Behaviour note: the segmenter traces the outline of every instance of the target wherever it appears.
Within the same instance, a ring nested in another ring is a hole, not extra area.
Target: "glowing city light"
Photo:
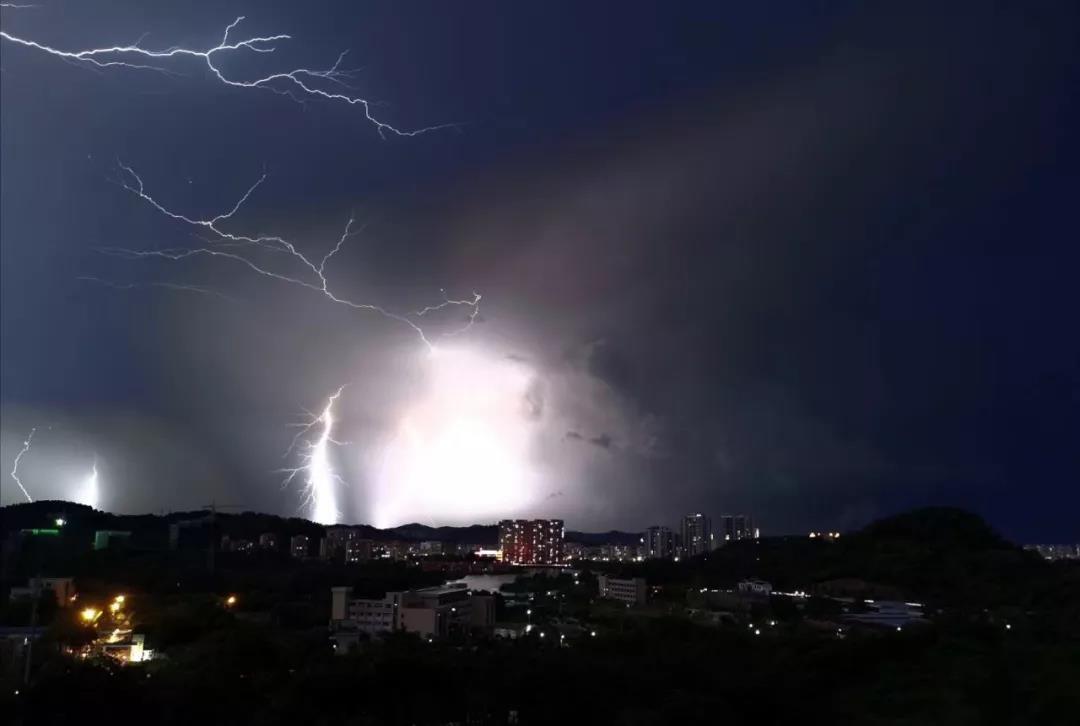
[[[101,612],[95,608],[91,607],[87,607],[80,612],[80,616],[82,620],[88,623],[92,623],[100,616]]]

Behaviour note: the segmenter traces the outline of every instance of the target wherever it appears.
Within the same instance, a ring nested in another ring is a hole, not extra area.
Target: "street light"
[[[81,611],[80,615],[83,620],[88,623],[91,623],[99,617],[100,611],[92,607],[88,607]]]
[[[225,601],[226,606],[230,607],[236,604],[238,598],[234,595],[229,595]]]

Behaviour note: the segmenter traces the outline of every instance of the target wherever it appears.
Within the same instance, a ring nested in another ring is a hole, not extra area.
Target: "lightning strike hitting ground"
[[[198,59],[219,82],[232,87],[265,89],[298,101],[321,99],[360,107],[366,119],[374,125],[380,135],[414,136],[441,129],[458,127],[458,124],[443,124],[411,130],[402,130],[374,116],[372,112],[373,101],[345,92],[352,90],[347,82],[353,79],[355,71],[342,70],[340,66],[347,52],[342,52],[330,68],[323,70],[300,68],[276,72],[249,81],[228,77],[216,63],[219,56],[226,53],[247,51],[260,54],[272,54],[280,42],[290,40],[291,36],[284,34],[251,37],[231,42],[228,35],[245,19],[241,16],[226,27],[221,42],[205,50],[175,47],[159,50],[144,49],[139,43],[72,50],[59,49],[0,30],[0,38],[68,61],[85,64],[96,69],[123,68],[177,75],[176,71],[165,66],[165,62],[183,58]],[[339,90],[328,90],[322,86],[330,84]],[[4,4],[13,9],[20,6]]]
[[[132,168],[121,164],[121,185],[167,217],[206,231],[215,236],[203,247],[157,250],[139,250],[104,248],[102,252],[128,259],[155,258],[176,261],[198,256],[216,257],[238,262],[257,274],[318,292],[333,302],[350,308],[375,312],[388,319],[405,324],[418,336],[429,352],[435,353],[435,346],[418,321],[428,315],[454,307],[468,308],[465,324],[442,335],[458,335],[470,329],[477,320],[481,295],[473,291],[471,298],[451,299],[443,290],[443,301],[410,314],[395,313],[375,304],[354,302],[333,289],[327,275],[327,266],[354,233],[355,218],[349,218],[341,235],[330,249],[318,259],[301,252],[295,244],[279,236],[264,235],[252,236],[228,231],[221,226],[230,221],[266,178],[265,174],[241,196],[229,211],[206,219],[192,217],[172,211],[148,194],[142,179]],[[287,470],[286,485],[303,472],[305,481],[305,504],[310,505],[311,517],[320,523],[329,524],[338,521],[335,485],[341,481],[330,465],[329,445],[336,442],[331,438],[334,405],[343,390],[339,389],[328,402],[321,416],[314,417],[294,439],[290,452],[297,446],[300,438],[321,423],[324,431],[315,443],[304,441],[300,467]],[[286,259],[293,267],[287,271],[272,268],[256,256],[260,253],[276,252],[275,265]],[[204,293],[209,291],[189,285],[179,286],[158,282],[162,286]],[[132,287],[105,283],[112,287]]]
[[[327,276],[327,265],[354,233],[355,219],[350,216],[338,241],[320,258],[301,252],[295,244],[279,236],[241,234],[224,229],[267,176],[260,177],[228,212],[208,218],[197,218],[172,211],[147,193],[142,179],[132,168],[121,164],[121,185],[167,217],[203,231],[210,237],[203,246],[155,250],[104,248],[100,252],[128,259],[157,258],[173,262],[196,257],[217,257],[239,263],[261,276],[314,290],[339,305],[375,313],[408,326],[432,354],[437,351],[419,321],[449,308],[462,307],[468,309],[463,326],[440,334],[451,337],[468,331],[478,319],[481,294],[473,292],[471,298],[453,299],[443,293],[443,301],[414,312],[397,313],[375,304],[352,301],[332,286]],[[171,76],[181,75],[183,61],[197,61],[218,83],[237,88],[267,90],[301,103],[315,99],[358,107],[380,135],[414,136],[459,125],[443,124],[411,130],[400,129],[374,116],[372,100],[355,95],[349,84],[356,72],[341,68],[346,53],[341,53],[328,69],[293,68],[246,80],[228,75],[218,63],[231,54],[272,54],[290,35],[279,34],[230,40],[230,36],[244,19],[242,15],[226,27],[219,43],[204,50],[174,46],[157,50],[142,47],[139,43],[66,50],[0,30],[1,40],[96,70],[119,69],[155,72]],[[303,473],[306,502],[311,508],[313,520],[324,523],[335,523],[339,517],[335,487],[340,480],[330,463],[330,444],[339,444],[332,438],[335,405],[343,389],[339,389],[328,401],[321,415],[313,416],[294,440],[289,452],[300,448],[301,466],[287,471],[286,484]],[[149,286],[207,294],[221,294],[198,286],[165,282],[116,283],[88,276],[80,279],[123,290]],[[98,483],[96,463],[83,485],[83,494],[96,504]],[[12,474],[29,501],[30,497],[17,477],[18,460],[29,449],[30,437],[17,458]],[[321,433],[313,442],[303,437],[321,425]],[[25,7],[4,2],[3,8]],[[271,261],[267,252],[279,253]]]
[[[469,329],[476,321],[482,296],[475,291],[470,299],[455,300],[444,297],[444,301],[411,314],[395,313],[372,303],[359,303],[342,296],[333,289],[326,273],[327,265],[342,248],[347,239],[357,233],[353,229],[355,218],[349,217],[342,234],[333,247],[320,258],[309,257],[299,250],[295,244],[279,236],[267,235],[252,236],[228,231],[220,226],[234,217],[254,192],[267,178],[265,173],[247,190],[229,211],[207,219],[194,218],[173,211],[163,205],[147,192],[142,179],[131,167],[120,164],[123,175],[119,181],[121,186],[139,197],[165,216],[212,233],[217,239],[207,240],[208,246],[157,250],[136,250],[120,248],[100,248],[103,253],[128,259],[156,258],[174,261],[201,256],[221,258],[240,263],[256,273],[279,281],[301,286],[320,293],[335,303],[355,309],[375,312],[386,318],[405,324],[417,334],[429,350],[434,350],[433,343],[414,319],[436,311],[458,306],[468,308],[469,314],[463,327],[445,334],[457,335]],[[295,269],[285,272],[272,269],[244,251],[261,251],[283,252]]]
[[[91,507],[97,509],[100,494],[99,489],[99,476],[97,466],[97,459],[96,455],[91,470],[75,494],[74,501]]]
[[[23,456],[30,450],[32,441],[36,428],[31,429],[23,444],[22,448],[17,454],[14,460],[12,469],[10,475],[24,495],[29,503],[34,501],[23,484],[18,475],[18,470],[19,464]]]
[[[334,256],[340,253],[346,241],[358,232],[354,230],[355,218],[349,218],[341,235],[326,253],[317,258],[300,251],[295,244],[279,236],[269,235],[253,236],[229,231],[222,226],[231,221],[266,178],[264,173],[228,211],[209,218],[196,218],[172,211],[148,193],[142,179],[131,167],[119,164],[123,174],[119,184],[167,217],[210,233],[214,238],[205,241],[207,246],[158,250],[136,250],[104,247],[100,252],[128,259],[154,258],[177,261],[201,256],[219,258],[240,263],[257,274],[318,292],[334,303],[354,309],[374,312],[386,318],[408,326],[433,355],[437,349],[419,323],[424,317],[455,307],[465,307],[468,312],[463,325],[441,335],[452,336],[467,332],[477,321],[482,296],[474,291],[471,298],[452,299],[443,291],[443,301],[410,314],[396,313],[378,305],[353,301],[333,288],[326,269]],[[334,405],[341,393],[340,389],[329,400],[321,416],[313,417],[293,441],[292,451],[303,436],[321,423],[324,431],[315,443],[304,441],[300,467],[287,470],[286,485],[303,472],[305,483],[305,504],[310,506],[312,520],[327,524],[338,522],[335,485],[341,481],[330,465],[329,445],[336,442],[331,438]],[[192,286],[179,286],[183,289],[198,292],[208,292]],[[279,253],[265,261],[260,258],[268,252]],[[280,263],[284,260],[292,267],[284,272]]]
[[[286,455],[299,448],[301,463],[299,467],[284,470],[287,474],[284,484],[288,485],[299,475],[303,474],[305,481],[305,504],[310,506],[311,520],[326,525],[337,523],[340,515],[337,506],[336,485],[344,482],[334,470],[330,460],[330,446],[343,444],[333,438],[334,407],[346,386],[341,386],[328,400],[322,413],[305,424],[294,439]],[[314,442],[302,438],[321,424],[321,432]]]

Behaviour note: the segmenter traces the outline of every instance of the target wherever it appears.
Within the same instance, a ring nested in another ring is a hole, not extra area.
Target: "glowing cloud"
[[[75,493],[72,501],[97,509],[99,504],[99,476],[97,468],[96,456],[90,472],[80,484]]]
[[[532,374],[521,362],[487,356],[476,350],[433,348],[426,384],[421,398],[408,407],[376,473],[376,495],[373,514],[375,526],[392,526],[412,518],[431,523],[473,522],[484,517],[500,517],[522,511],[536,500],[537,477],[529,465],[529,448],[532,432],[526,409],[526,397]]]

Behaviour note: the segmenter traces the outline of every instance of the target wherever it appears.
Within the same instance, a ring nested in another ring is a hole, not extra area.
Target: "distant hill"
[[[392,538],[413,541],[433,540],[461,544],[476,544],[493,545],[498,542],[498,525],[473,525],[461,527],[452,527],[448,526],[434,527],[417,523],[412,523],[378,531],[382,534]]]
[[[905,559],[914,558],[924,565],[945,553],[953,557],[959,552],[983,552],[1016,553],[1018,549],[999,535],[978,516],[960,509],[939,507],[920,509],[878,520],[862,530],[842,537],[839,543],[844,552],[862,553],[874,560],[887,561],[902,552]],[[57,517],[64,517],[69,535],[81,532],[92,539],[93,531],[107,529],[131,531],[146,543],[166,539],[170,523],[207,518],[209,512],[202,510],[162,514],[122,515],[95,510],[80,504],[51,500],[10,505],[0,509],[0,531],[50,527]],[[466,544],[495,545],[498,540],[497,524],[435,527],[418,523],[409,524],[383,529],[364,524],[349,525],[373,540],[438,541]],[[287,518],[258,512],[219,512],[216,517],[219,531],[234,537],[257,538],[261,533],[272,532],[281,537],[303,534],[321,538],[327,527],[298,517]],[[566,541],[591,546],[606,544],[633,545],[639,543],[640,533],[614,530],[600,533],[572,531],[566,533]]]
[[[51,527],[56,517],[64,517],[68,533],[84,532],[90,538],[95,530],[118,530],[135,532],[146,543],[167,538],[168,526],[173,523],[207,518],[209,511],[199,510],[163,514],[123,515],[95,510],[84,505],[54,500],[30,502],[0,507],[0,531]],[[374,540],[437,541],[465,544],[494,545],[498,543],[498,526],[494,524],[478,524],[459,527],[445,526],[435,527],[418,523],[411,523],[383,529],[364,524],[348,525],[360,531],[366,537]],[[220,532],[234,537],[257,538],[261,533],[272,532],[282,538],[302,534],[318,537],[325,535],[325,526],[298,517],[286,518],[275,515],[249,511],[239,513],[228,510],[217,512],[217,525]],[[632,544],[637,542],[639,535],[625,532],[591,533],[568,531],[566,540],[586,544]]]
[[[639,543],[642,534],[612,530],[604,533],[592,533],[573,531],[566,531],[566,541],[588,546],[611,545],[626,545],[631,546]]]
[[[763,576],[775,578],[781,582],[810,585],[850,581],[884,585],[922,599],[974,608],[1006,602],[1022,602],[1031,593],[1032,583],[1045,569],[1041,560],[1000,536],[980,516],[955,508],[934,507],[920,509],[884,518],[832,542],[791,537],[784,545],[766,543],[741,553],[745,559],[753,558]]]
[[[878,539],[909,540],[934,549],[1014,549],[1015,545],[1007,541],[995,531],[979,516],[961,509],[946,507],[930,507],[915,510],[877,520],[858,532],[859,536]]]

